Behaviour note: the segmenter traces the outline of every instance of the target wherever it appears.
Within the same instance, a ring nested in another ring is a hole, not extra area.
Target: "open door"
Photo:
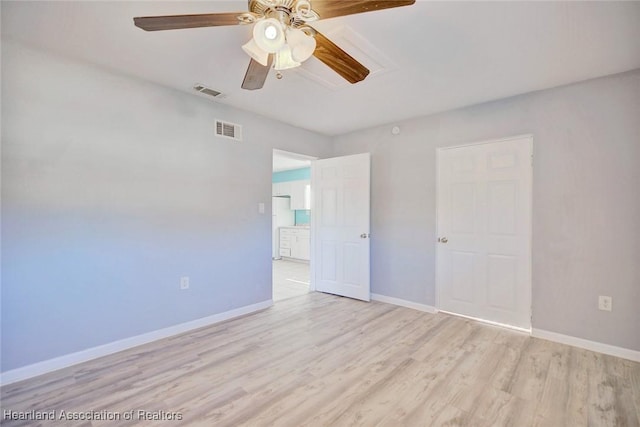
[[[311,274],[313,287],[318,291],[369,301],[370,294],[370,153],[312,161],[312,215],[311,219],[312,239]]]

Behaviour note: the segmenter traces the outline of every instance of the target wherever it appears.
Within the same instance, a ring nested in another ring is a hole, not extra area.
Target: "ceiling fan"
[[[274,68],[281,79],[280,71],[296,67],[313,55],[349,82],[354,84],[365,79],[369,73],[368,69],[326,37],[312,27],[308,23],[322,19],[398,7],[414,4],[414,0],[248,0],[249,12],[139,17],[134,18],[134,24],[141,29],[148,31],[254,24],[252,39],[241,48],[252,58],[242,84],[242,89],[253,90],[262,88],[270,69]]]

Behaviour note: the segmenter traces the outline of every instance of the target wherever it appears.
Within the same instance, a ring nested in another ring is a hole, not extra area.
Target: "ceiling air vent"
[[[215,125],[216,123],[216,135],[222,137],[232,139],[238,141],[242,141],[242,127],[239,125],[219,120],[216,120]]]
[[[193,89],[203,94],[218,98],[224,98],[224,95],[220,92],[213,89],[207,87],[201,84],[197,84],[193,86]]]

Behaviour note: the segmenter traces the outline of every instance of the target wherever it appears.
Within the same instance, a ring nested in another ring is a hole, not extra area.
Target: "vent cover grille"
[[[216,120],[215,124],[216,126],[216,136],[232,139],[238,141],[242,141],[242,127],[239,125],[219,120]]]
[[[224,97],[221,92],[215,90],[205,86],[201,84],[197,84],[193,86],[193,89],[201,93],[208,95],[212,97],[217,97],[222,98]]]

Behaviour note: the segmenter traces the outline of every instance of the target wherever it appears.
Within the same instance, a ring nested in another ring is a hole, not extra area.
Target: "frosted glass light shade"
[[[285,43],[285,35],[282,26],[279,21],[273,18],[268,18],[257,22],[254,26],[253,31],[253,38],[257,46],[262,50],[268,53],[275,53],[282,48]]]
[[[303,31],[299,29],[291,29],[287,31],[286,36],[287,44],[290,46],[292,59],[297,62],[304,62],[312,55],[316,47],[316,41],[314,37],[308,35]]]
[[[274,70],[283,70],[297,67],[301,65],[301,63],[293,60],[290,47],[286,45],[275,54]]]
[[[264,66],[268,66],[268,59],[269,53],[259,48],[254,39],[251,39],[249,42],[242,46],[242,48],[250,57]]]

